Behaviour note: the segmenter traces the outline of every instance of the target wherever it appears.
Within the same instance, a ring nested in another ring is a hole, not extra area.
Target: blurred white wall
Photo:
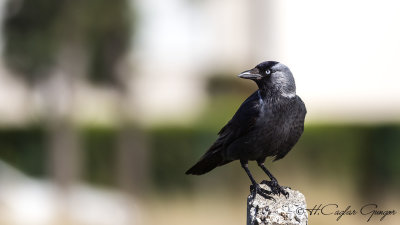
[[[44,225],[65,224],[88,225],[129,225],[140,224],[139,208],[135,199],[126,193],[85,185],[87,184],[75,184],[66,189],[46,180],[40,180],[29,177],[4,162],[0,160],[0,224],[19,225]]]
[[[337,0],[323,1],[311,0],[299,1],[279,0],[277,7],[280,24],[282,61],[286,62],[292,69],[296,76],[298,91],[307,103],[309,111],[309,119],[320,119],[324,120],[332,118],[351,121],[358,120],[365,121],[400,120],[400,69],[399,65],[400,55],[400,2],[389,0],[378,1],[374,0]]]
[[[400,69],[397,63],[400,57],[400,5],[398,1],[348,0],[323,1],[313,0],[297,1],[285,0],[265,1],[261,0],[249,1],[196,1],[172,0],[165,4],[142,0],[138,1],[145,21],[139,31],[141,35],[138,47],[139,68],[144,68],[148,73],[139,73],[138,91],[135,96],[147,103],[141,102],[144,111],[161,117],[170,106],[171,113],[182,114],[187,113],[181,108],[190,108],[198,105],[198,100],[202,98],[202,84],[193,76],[202,76],[203,67],[215,68],[223,67],[240,72],[251,67],[264,60],[276,60],[287,64],[295,75],[299,94],[306,102],[309,112],[308,121],[325,120],[371,121],[398,120],[400,113],[400,94],[399,81]],[[146,96],[152,96],[152,102],[147,102]],[[236,74],[232,74],[232,79],[236,79]]]
[[[129,95],[125,103],[131,117],[146,124],[166,121],[185,122],[195,117],[205,105],[206,97],[205,88],[206,75],[216,71],[232,71],[232,79],[237,79],[236,74],[265,60],[276,60],[287,64],[295,75],[298,93],[306,103],[308,110],[308,121],[332,120],[343,121],[391,121],[400,119],[400,69],[396,62],[400,59],[400,6],[399,1],[354,0],[350,1],[340,0],[319,1],[315,0],[294,1],[288,0],[237,0],[205,1],[169,0],[163,4],[155,0],[132,0],[138,18],[133,47],[127,61],[131,65],[127,71]],[[0,62],[0,123],[24,123],[41,112],[41,104],[37,97],[37,91],[30,89],[6,70]],[[79,81],[74,94],[74,117],[79,121],[90,121],[112,124],[118,116],[118,101],[122,101],[114,90],[95,87],[87,83]],[[4,0],[0,1],[0,16],[4,14]]]
[[[233,2],[227,0],[217,1],[199,1],[171,0],[164,4],[154,0],[137,0],[136,4],[141,22],[138,27],[138,39],[134,46],[133,58],[136,70],[132,85],[134,90],[132,94],[136,100],[138,107],[135,112],[141,115],[142,120],[155,121],[163,121],[172,119],[176,122],[185,121],[199,113],[204,105],[205,95],[204,83],[205,75],[215,69],[235,65],[248,58],[248,34],[245,29],[247,24],[248,13],[246,1],[242,0]]]

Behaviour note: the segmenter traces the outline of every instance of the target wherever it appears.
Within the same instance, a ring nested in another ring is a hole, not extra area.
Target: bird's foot
[[[259,184],[254,184],[253,186],[253,183],[250,187],[250,191],[255,199],[256,195],[257,194],[258,194],[265,198],[266,199],[270,199],[275,201],[275,199],[269,195],[273,194],[273,192],[266,190],[262,188],[261,187]]]
[[[289,194],[285,189],[289,187],[281,186],[280,186],[276,180],[267,181],[265,180],[260,183],[268,185],[271,189],[271,192],[278,195],[283,194],[286,198],[286,200],[289,196]]]

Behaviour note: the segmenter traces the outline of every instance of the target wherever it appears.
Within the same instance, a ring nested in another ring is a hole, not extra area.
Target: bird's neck
[[[262,82],[258,83],[257,84],[259,88],[259,96],[264,99],[267,98],[274,98],[280,95],[279,90],[274,87],[271,85],[267,83],[260,83]]]
[[[283,83],[278,84],[280,85],[275,85],[271,82],[256,82],[258,87],[259,87],[259,92],[262,98],[277,98],[281,97],[286,98],[292,98],[296,96],[296,88],[293,81],[291,84]]]
[[[287,92],[284,90],[275,88],[267,87],[268,88],[259,86],[258,95],[258,96],[263,99],[267,99],[286,98],[292,98],[296,96],[296,92],[294,91]]]

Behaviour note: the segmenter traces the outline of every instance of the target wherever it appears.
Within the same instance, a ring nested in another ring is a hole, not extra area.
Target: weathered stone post
[[[267,199],[262,196],[258,194],[254,197],[251,193],[248,197],[247,202],[247,225],[308,225],[308,215],[306,209],[306,203],[304,195],[297,190],[293,190],[289,188],[284,189],[289,193],[289,197],[287,198],[283,195],[270,195],[271,199]],[[260,184],[261,187],[269,191],[271,190],[269,186],[265,184]]]

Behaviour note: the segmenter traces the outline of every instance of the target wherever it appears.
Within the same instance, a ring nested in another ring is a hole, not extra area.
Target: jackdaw
[[[278,62],[272,61],[268,61],[258,64],[255,68],[243,72],[238,75],[241,78],[253,80],[257,85],[259,89],[256,91],[244,101],[230,121],[219,131],[217,140],[215,142],[194,166],[189,169],[186,174],[200,175],[208,172],[218,166],[224,165],[235,160],[240,160],[241,165],[246,172],[252,182],[251,189],[254,193],[259,193],[263,195],[271,194],[271,192],[262,189],[254,179],[248,168],[248,161],[253,160],[257,161],[258,166],[267,174],[270,180],[265,182],[271,187],[272,193],[288,195],[288,193],[279,185],[277,180],[268,170],[264,165],[264,163],[267,157],[274,157],[274,161],[281,159],[290,151],[299,139],[303,132],[306,109],[304,104],[300,97],[296,95],[296,88],[294,79],[292,74],[288,67]]]

